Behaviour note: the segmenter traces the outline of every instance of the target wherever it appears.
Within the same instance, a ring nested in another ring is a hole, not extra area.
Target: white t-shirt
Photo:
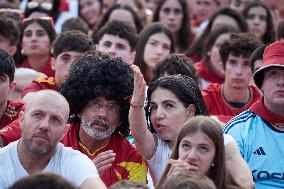
[[[52,157],[47,165],[42,172],[52,172],[60,175],[71,182],[77,186],[80,186],[87,178],[92,177],[99,177],[97,170],[93,162],[85,155],[80,152],[68,147],[64,147],[63,144],[59,143],[56,148],[56,152]],[[8,146],[0,149],[0,188],[5,189],[11,186],[15,182],[25,176],[29,176],[29,173],[25,170],[20,161],[18,155],[17,149],[18,141],[10,143]]]
[[[149,171],[153,181],[153,183],[155,186],[158,182],[164,171],[166,167],[170,156],[172,152],[167,143],[162,139],[157,136],[157,148],[156,152],[152,158],[148,160],[147,161],[149,167]]]
[[[165,141],[158,137],[157,138],[158,142],[157,144],[157,148],[156,152],[152,158],[148,160],[147,161],[149,168],[150,175],[151,175],[154,186],[157,184],[165,169],[169,160],[170,156],[172,152],[168,145]],[[227,145],[229,142],[234,141],[233,137],[228,134],[223,134],[224,140],[224,145]]]

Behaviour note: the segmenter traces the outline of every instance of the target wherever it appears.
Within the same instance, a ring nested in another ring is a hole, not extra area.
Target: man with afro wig
[[[79,57],[71,67],[69,75],[65,82],[60,86],[60,90],[70,104],[71,114],[70,122],[72,126],[67,134],[62,141],[64,145],[80,151],[88,156],[93,160],[104,183],[109,186],[120,180],[129,180],[141,182],[146,182],[147,168],[145,160],[133,146],[128,141],[125,137],[129,135],[129,129],[128,114],[130,105],[129,98],[132,94],[133,90],[133,82],[134,78],[130,66],[123,62],[121,58],[112,58],[108,55],[89,52]]]

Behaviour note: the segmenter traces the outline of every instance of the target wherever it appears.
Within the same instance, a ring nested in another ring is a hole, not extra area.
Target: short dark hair
[[[12,23],[6,20],[1,18],[0,21],[0,35],[9,40],[9,44],[12,46],[17,46],[17,45],[19,41],[19,34],[20,36],[18,28]]]
[[[134,51],[135,49],[136,44],[137,40],[137,34],[135,30],[132,26],[127,23],[120,21],[114,20],[109,22],[98,31],[97,36],[97,41],[94,43],[99,43],[99,42],[103,37],[105,34],[114,35],[126,40],[127,40],[131,48],[131,51]]]
[[[81,18],[77,17],[78,18],[72,18],[65,20],[63,24],[62,25],[62,32],[70,31],[73,30],[80,31],[85,34],[88,35],[89,29],[89,28],[86,22]]]
[[[13,82],[14,78],[15,68],[15,63],[13,57],[9,55],[6,51],[2,50],[0,50],[0,75],[7,75],[9,77],[9,81],[10,83]]]
[[[92,42],[88,37],[87,35],[79,31],[78,31],[72,30],[74,31],[69,31],[61,33],[56,39],[53,44],[53,54],[55,58],[60,54],[63,52],[69,51],[84,52],[92,50],[93,46]]]
[[[13,184],[9,189],[52,189],[78,189],[75,186],[63,177],[59,175],[52,173],[41,173],[37,174],[25,177],[22,178]]]
[[[157,79],[165,75],[166,72],[169,75],[179,74],[186,75],[192,78],[197,84],[198,82],[198,75],[196,70],[194,66],[193,67],[194,62],[188,58],[183,54],[173,53],[174,54],[170,54],[163,60],[157,65],[154,71],[152,79],[152,82]]]
[[[59,87],[62,93],[68,101],[70,106],[71,114],[74,115],[74,121],[79,121],[76,117],[77,114],[81,112],[88,102],[98,97],[104,97],[109,100],[114,100],[121,108],[120,117],[121,125],[117,127],[115,132],[120,132],[123,136],[127,136],[129,133],[129,129],[128,114],[130,105],[128,99],[133,93],[134,81],[133,73],[129,65],[124,62],[121,58],[112,58],[104,53],[94,52],[88,52],[75,60],[70,69],[69,75],[64,83]]]
[[[229,54],[231,53],[235,56],[243,56],[249,58],[254,50],[261,45],[261,43],[254,34],[250,33],[233,33],[230,38],[231,39],[226,40],[221,46],[219,50],[220,56],[225,69],[226,65],[226,64]]]
[[[258,60],[263,60],[263,54],[266,47],[267,46],[269,45],[264,45],[262,46],[261,46],[255,49],[252,53],[250,58],[251,68],[252,72],[254,73],[255,66],[255,62]]]

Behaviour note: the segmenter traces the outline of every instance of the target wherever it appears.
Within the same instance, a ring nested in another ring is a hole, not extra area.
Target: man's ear
[[[11,91],[13,91],[14,90],[16,86],[16,82],[14,81],[9,84],[10,90]]]
[[[13,56],[14,56],[17,50],[17,47],[15,46],[10,46],[8,50],[7,50],[10,55]]]
[[[24,111],[21,111],[19,114],[19,119],[18,117],[19,121],[19,125],[21,129],[22,131],[23,129],[24,123],[23,125],[24,119]]]
[[[66,124],[64,130],[64,131],[61,136],[60,140],[62,140],[68,132],[70,128],[70,124]]]
[[[190,104],[186,109],[187,114],[189,118],[194,117],[196,112],[196,108],[194,104]]]
[[[55,65],[56,61],[54,57],[51,57],[51,64],[52,70],[56,71],[55,70]]]
[[[134,51],[130,53],[129,62],[128,63],[129,65],[133,64],[135,59],[136,53],[136,51]]]

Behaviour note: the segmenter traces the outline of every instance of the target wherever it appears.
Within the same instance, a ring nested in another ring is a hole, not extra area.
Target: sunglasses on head
[[[54,27],[54,21],[52,17],[51,17],[45,16],[47,17],[31,17],[23,19],[23,24],[24,24],[29,21],[34,20],[43,20],[49,22],[49,23],[52,27],[53,29]]]
[[[32,2],[28,2],[27,7],[29,9],[34,9],[39,7],[47,11],[50,11],[51,10],[53,5],[51,3],[47,2],[40,3],[35,1],[30,1]]]

